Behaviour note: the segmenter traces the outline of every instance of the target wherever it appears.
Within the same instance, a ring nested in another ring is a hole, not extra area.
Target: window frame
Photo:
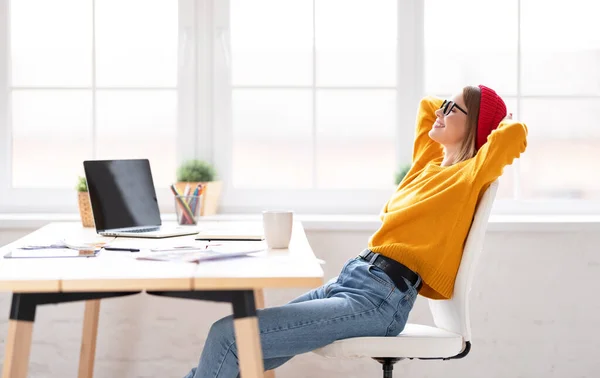
[[[72,213],[78,211],[75,187],[76,177],[73,177],[73,188],[13,188],[11,179],[12,163],[12,128],[10,111],[11,107],[10,59],[10,0],[0,0],[0,152],[0,212],[13,213]],[[196,105],[195,100],[196,88],[196,35],[197,3],[193,0],[178,0],[179,33],[178,44],[177,96],[178,100],[177,115],[177,163],[197,155],[198,128],[196,126]],[[160,212],[173,212],[172,195],[167,187],[156,187]],[[89,89],[96,92],[96,85],[94,81]],[[95,40],[93,40],[92,54],[95,54]],[[30,198],[42,198],[42,201],[31,201]],[[96,0],[91,0],[93,5]]]
[[[353,190],[335,189],[247,189],[234,188],[232,184],[232,102],[231,72],[228,60],[230,55],[229,12],[229,0],[215,2],[214,14],[215,24],[213,29],[215,34],[214,63],[215,70],[214,111],[215,145],[220,147],[214,151],[214,161],[223,181],[224,189],[220,210],[225,213],[255,213],[267,208],[293,208],[296,212],[330,214],[367,213],[379,212],[395,188],[393,181],[393,172],[390,172],[390,189]],[[412,38],[422,38],[422,33],[416,26],[411,16],[423,8],[418,2],[405,2],[399,1],[397,5],[398,22],[397,41],[397,82],[407,83],[406,87],[412,90],[400,92],[396,84],[396,125],[411,125],[404,128],[396,127],[396,161],[411,161],[414,136],[414,110],[418,105],[421,92],[418,81],[412,73],[420,68],[419,60],[409,58],[419,53]],[[399,54],[398,46],[401,42],[409,45],[414,54]],[[315,93],[317,87],[313,79],[313,85],[310,89]],[[351,90],[359,88],[343,88]],[[366,87],[376,89],[380,87]]]
[[[381,209],[395,188],[390,184],[390,190],[300,190],[236,189],[232,187],[231,172],[232,159],[231,146],[232,142],[231,107],[231,73],[226,70],[215,70],[214,102],[215,106],[215,145],[220,146],[213,156],[216,165],[224,181],[224,193],[220,210],[225,213],[255,213],[267,208],[293,208],[297,212],[331,214],[374,213]],[[424,48],[424,4],[420,1],[411,1],[407,2],[398,0],[397,5],[398,21],[397,44],[397,82],[396,153],[397,163],[411,159],[414,136],[415,111],[421,98],[425,95],[424,88]],[[572,200],[568,199],[536,200],[527,200],[520,197],[520,163],[517,158],[510,168],[514,170],[513,199],[497,199],[492,210],[496,214],[600,214],[600,200]],[[225,36],[226,46],[222,50],[226,50],[229,42],[229,0],[223,0],[215,4],[215,32]],[[516,101],[518,114],[523,96],[521,90],[521,58],[520,3],[518,7],[517,86]],[[216,48],[214,52],[214,66],[227,66],[226,54]]]
[[[389,189],[371,190],[284,190],[234,189],[231,184],[232,143],[231,106],[231,73],[229,69],[229,0],[179,0],[179,39],[177,135],[177,162],[196,157],[214,163],[224,185],[220,213],[256,213],[267,208],[290,208],[303,213],[334,214],[371,214],[379,212],[395,188],[392,182]],[[72,213],[78,211],[75,189],[10,188],[12,147],[11,143],[9,79],[10,71],[8,53],[10,49],[9,0],[0,0],[0,212],[29,213]],[[396,161],[410,161],[414,136],[415,109],[424,93],[424,4],[420,1],[398,1],[397,66],[397,95]],[[519,160],[512,165],[515,171],[513,193],[515,199],[496,199],[493,210],[494,214],[600,214],[600,200],[523,200],[519,194]],[[157,188],[160,209],[164,214],[173,212],[172,197],[167,188]],[[519,38],[518,55],[517,113],[523,97],[520,90],[521,75]],[[44,198],[33,205],[30,198]]]

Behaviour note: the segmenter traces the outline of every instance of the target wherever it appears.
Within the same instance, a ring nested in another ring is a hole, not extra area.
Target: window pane
[[[231,0],[231,33],[232,81],[233,85],[312,85],[312,40],[313,36],[312,1],[300,0]],[[226,48],[223,41],[219,40],[217,48]]]
[[[177,78],[178,26],[178,2],[171,0],[104,0],[95,2],[96,28],[96,57],[97,85],[119,87],[129,86],[140,87],[175,87]]]
[[[12,86],[56,86],[67,87],[91,85],[92,69],[92,0],[15,0],[10,3],[10,21]]]
[[[515,199],[515,175],[518,171],[519,161],[515,160],[510,166],[505,167],[503,174],[499,181],[499,186],[498,191],[496,197],[500,199]],[[503,99],[505,102],[507,109],[507,113],[513,113],[513,120],[519,120],[521,119],[520,115],[517,111],[517,102],[516,97],[510,97],[504,96]]]
[[[600,95],[600,24],[597,19],[600,12],[600,3],[596,0],[551,1],[535,0],[521,0],[522,62],[522,89],[524,95]],[[556,26],[559,19],[560,28]],[[539,12],[542,8],[544,16]]]
[[[53,188],[57,187],[74,188],[77,176],[83,174],[83,160],[92,158],[92,103],[90,91],[70,90],[72,91],[16,91],[12,93],[12,187]]]
[[[397,19],[396,0],[316,0],[316,32],[315,38],[317,53],[317,84],[323,86],[396,86],[396,51]]]
[[[99,91],[97,97],[97,159],[149,158],[151,164],[154,181],[157,187],[166,187],[175,181],[176,161],[177,100],[175,90],[163,91]]]
[[[439,0],[425,0],[425,92],[453,93],[465,86],[483,84],[494,89],[500,94],[515,95],[517,90],[517,1],[498,1],[462,0],[453,1]]]
[[[319,90],[317,94],[317,182],[318,188],[342,188],[346,189],[389,188],[394,186],[394,174],[396,170],[395,139],[395,109],[396,95],[395,90],[359,91]]]
[[[287,188],[300,189],[312,187],[312,92],[308,90],[249,90],[239,89],[233,91],[233,183],[235,187],[252,188]]]
[[[525,198],[559,198],[600,199],[600,176],[597,165],[600,148],[600,128],[596,120],[600,104],[600,100],[564,99],[524,99],[522,108],[523,118],[529,126],[529,131],[527,151],[521,159],[522,193]]]
[[[512,165],[505,167],[503,174],[499,180],[499,184],[498,191],[496,197],[499,199],[514,199],[515,197],[514,188],[515,182],[514,182],[516,167],[518,163],[515,161]]]

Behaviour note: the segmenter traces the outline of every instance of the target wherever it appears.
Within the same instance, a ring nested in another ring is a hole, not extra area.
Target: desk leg
[[[239,360],[240,372],[241,378],[264,378],[264,368],[259,333],[258,320],[256,316],[256,310],[253,291],[241,291],[234,294],[233,304],[234,327]]]
[[[85,306],[80,356],[78,378],[91,378],[93,377],[98,326],[100,306],[100,299],[95,300],[90,300],[86,301]]]
[[[9,324],[8,336],[6,341],[6,345],[3,370],[3,378],[26,378],[27,375],[32,335],[33,322],[27,321],[11,320]]]
[[[263,289],[255,289],[254,292],[256,307],[258,309],[265,308],[264,293]],[[273,370],[269,370],[264,373],[264,378],[275,378],[275,371]]]
[[[6,341],[2,378],[25,378],[27,377],[34,319],[35,315],[36,304],[28,299],[26,295],[15,293],[12,297],[8,335]]]

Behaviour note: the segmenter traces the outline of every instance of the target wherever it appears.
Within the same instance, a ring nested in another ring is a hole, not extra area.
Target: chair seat
[[[361,337],[338,340],[324,347],[314,350],[313,352],[327,358],[393,357],[398,358],[442,358],[455,356],[461,352],[464,347],[463,337],[458,334],[434,327],[408,323],[402,333],[395,337]]]

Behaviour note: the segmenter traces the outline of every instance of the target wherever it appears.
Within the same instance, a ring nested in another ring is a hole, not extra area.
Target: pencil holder
[[[175,202],[176,216],[177,220],[180,225],[195,225],[200,217],[201,211],[202,200],[202,196],[195,195],[189,195],[187,196],[181,195],[174,197]]]

